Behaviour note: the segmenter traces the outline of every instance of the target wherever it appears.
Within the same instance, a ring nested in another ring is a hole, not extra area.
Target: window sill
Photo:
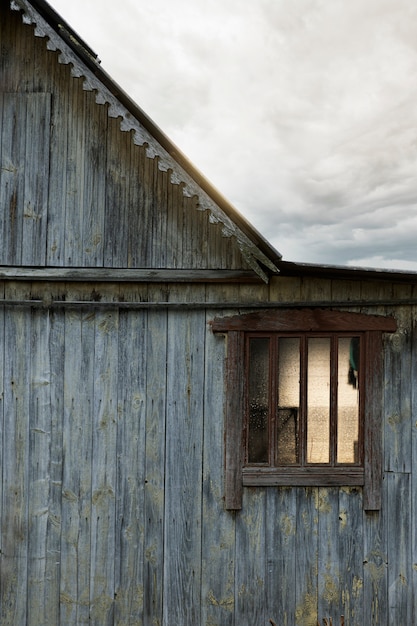
[[[242,469],[243,486],[360,486],[364,485],[364,472],[363,468],[348,468],[344,467],[333,468],[324,470],[323,467],[301,468],[286,468],[246,467]]]

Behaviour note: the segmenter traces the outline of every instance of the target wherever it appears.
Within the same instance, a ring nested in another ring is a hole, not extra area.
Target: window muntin
[[[245,429],[246,433],[245,466],[285,468],[305,468],[320,467],[324,471],[335,467],[352,466],[361,467],[363,463],[363,412],[359,390],[359,346],[363,341],[360,334],[304,333],[299,335],[246,333],[246,394]]]

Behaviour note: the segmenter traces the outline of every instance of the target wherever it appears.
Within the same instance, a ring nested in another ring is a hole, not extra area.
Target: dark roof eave
[[[307,276],[321,278],[351,280],[379,281],[417,284],[417,272],[411,272],[399,270],[380,269],[376,268],[355,267],[331,265],[320,265],[304,263],[290,262],[281,260],[277,264],[281,276],[291,276],[300,277]]]

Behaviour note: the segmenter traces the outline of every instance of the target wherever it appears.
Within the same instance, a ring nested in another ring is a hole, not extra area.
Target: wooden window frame
[[[225,509],[238,511],[242,506],[243,486],[344,486],[355,485],[363,487],[363,506],[366,511],[379,510],[381,505],[382,453],[383,345],[383,333],[394,333],[397,327],[395,319],[390,317],[323,309],[269,309],[246,314],[214,319],[212,323],[212,332],[227,334],[226,394],[225,411]],[[244,447],[245,349],[246,334],[257,333],[344,333],[361,333],[363,349],[363,421],[363,462],[361,466],[344,466],[328,468],[324,471],[322,467],[261,467],[244,465],[245,451]]]

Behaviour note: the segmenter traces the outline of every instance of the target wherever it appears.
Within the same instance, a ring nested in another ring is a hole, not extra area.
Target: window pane
[[[307,390],[307,463],[330,463],[330,457],[330,338],[309,338],[308,343]]]
[[[269,435],[268,420],[269,388],[269,338],[251,338],[249,342],[249,373],[248,388],[249,410],[248,457],[249,463],[268,463],[269,457],[268,451]]]
[[[353,337],[351,338],[340,338],[338,352],[338,415],[337,438],[337,463],[359,463],[359,452],[358,448],[359,430],[359,397],[358,382],[359,360],[359,337]]]
[[[277,463],[282,464],[297,464],[299,460],[299,409],[300,361],[299,338],[280,338],[278,346],[278,400],[277,423]]]

